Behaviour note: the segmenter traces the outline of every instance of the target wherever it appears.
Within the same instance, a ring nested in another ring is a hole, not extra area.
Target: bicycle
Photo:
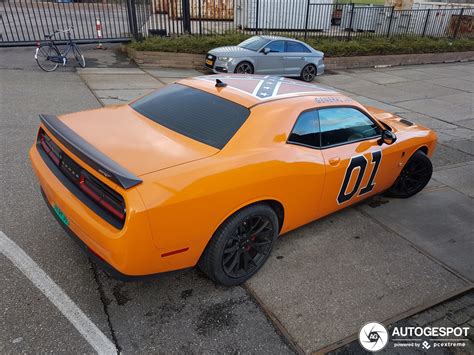
[[[38,43],[35,53],[35,59],[39,67],[46,72],[51,72],[57,69],[60,63],[65,66],[67,62],[67,56],[72,51],[77,62],[80,67],[85,68],[86,65],[84,57],[76,44],[71,37],[71,33],[74,27],[70,27],[64,30],[57,30],[52,33],[44,36],[50,41],[46,43]],[[67,33],[68,38],[65,51],[61,53],[53,38],[55,36],[60,33]]]

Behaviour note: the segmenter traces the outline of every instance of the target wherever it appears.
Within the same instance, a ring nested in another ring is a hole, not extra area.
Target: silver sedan
[[[255,36],[248,39],[236,46],[219,47],[211,50],[206,56],[206,66],[215,73],[235,73],[273,75],[292,77],[299,77],[303,80],[309,82],[313,80],[317,75],[323,74],[324,70],[324,53],[316,50],[303,42],[289,38],[272,36]]]

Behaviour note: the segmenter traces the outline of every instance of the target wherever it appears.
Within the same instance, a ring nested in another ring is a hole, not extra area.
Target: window
[[[246,120],[249,115],[249,110],[243,106],[211,94],[179,84],[173,84],[144,97],[131,104],[133,109],[153,121],[185,136],[219,149],[224,147]]]
[[[278,40],[280,41],[274,41],[265,46],[265,48],[269,48],[271,52],[275,52],[279,53],[284,52],[285,48],[285,43],[286,42]]]
[[[293,143],[297,143],[315,147],[319,147],[320,143],[320,135],[317,111],[307,111],[302,113],[298,118],[294,127],[289,137],[288,141]]]
[[[381,134],[379,127],[368,117],[363,113],[355,108],[343,107],[320,109],[318,113],[319,117],[320,127],[322,135],[321,140],[323,146],[335,145],[377,136]]]
[[[269,42],[270,41],[259,36],[254,36],[244,41],[237,46],[254,51],[257,51],[261,49],[265,44]]]
[[[302,44],[295,42],[291,41],[287,41],[287,45],[286,52],[308,53],[311,51],[307,48],[307,47]]]

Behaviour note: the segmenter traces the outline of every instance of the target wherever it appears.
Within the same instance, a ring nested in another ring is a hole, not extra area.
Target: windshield
[[[172,84],[133,102],[131,106],[134,110],[151,120],[176,132],[193,139],[221,150],[233,136],[246,120],[250,113],[248,109],[233,102],[209,93],[178,84]]]
[[[237,46],[254,51],[257,51],[270,41],[259,36],[254,36],[244,41]]]

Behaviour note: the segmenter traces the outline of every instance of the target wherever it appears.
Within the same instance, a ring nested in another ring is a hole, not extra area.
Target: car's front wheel
[[[251,63],[245,61],[240,63],[235,67],[234,73],[243,74],[252,74],[254,73],[254,69]]]
[[[313,81],[317,74],[317,70],[315,65],[311,64],[307,64],[302,70],[300,76],[301,79],[306,82],[310,82]]]
[[[433,169],[432,164],[428,156],[420,150],[417,150],[405,165],[393,186],[387,191],[386,195],[390,197],[403,198],[407,198],[412,196],[421,191],[428,183],[431,178]]]
[[[210,241],[199,261],[199,267],[209,278],[218,283],[228,286],[238,285],[246,281],[260,269],[269,257],[279,230],[277,215],[270,206],[263,204],[256,204],[243,209],[232,216],[221,225]]]

